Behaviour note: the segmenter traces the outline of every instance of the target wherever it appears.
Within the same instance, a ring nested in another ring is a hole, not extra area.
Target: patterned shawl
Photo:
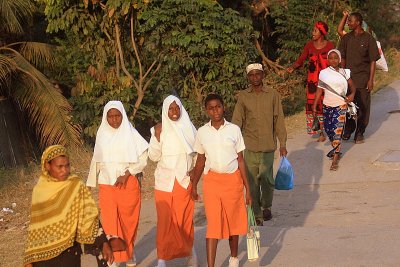
[[[59,255],[65,250],[73,245],[74,241],[84,244],[92,244],[97,236],[99,228],[98,215],[98,210],[90,192],[83,183],[80,178],[74,175],[70,175],[65,181],[59,181],[49,175],[45,168],[45,163],[59,156],[68,156],[65,147],[58,145],[47,147],[43,153],[41,161],[42,173],[38,182],[33,189],[30,222],[26,247],[24,257],[24,265],[29,263],[47,260],[55,257]]]

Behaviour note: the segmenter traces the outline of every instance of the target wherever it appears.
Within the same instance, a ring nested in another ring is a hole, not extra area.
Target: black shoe
[[[358,134],[355,138],[355,144],[361,144],[365,142],[364,139],[364,137],[361,133],[359,136]]]
[[[339,160],[340,160],[343,154],[342,152],[336,152],[335,153],[329,156],[329,160],[333,160],[333,155],[336,153],[340,154],[339,155],[338,161]]]
[[[272,215],[271,210],[267,208],[268,209],[264,209],[263,212],[263,217],[264,221],[267,221],[272,219]]]
[[[342,140],[349,140],[351,136],[351,133],[345,133],[347,132],[343,133],[342,138]]]
[[[333,156],[336,152],[336,151],[340,144],[338,144],[338,145],[329,151],[326,156],[329,158],[333,158]]]
[[[256,218],[256,222],[257,226],[263,226],[263,220],[258,218],[257,220]]]

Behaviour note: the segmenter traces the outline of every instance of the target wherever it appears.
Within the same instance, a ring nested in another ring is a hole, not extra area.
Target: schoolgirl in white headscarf
[[[193,218],[194,208],[194,202],[191,196],[191,191],[190,172],[192,168],[193,159],[195,155],[193,148],[196,132],[196,130],[191,121],[188,114],[180,101],[177,97],[171,95],[164,99],[162,110],[162,124],[158,125],[151,129],[152,134],[149,149],[149,158],[157,163],[157,167],[155,171],[155,198],[158,218],[157,223],[157,245],[158,267],[165,267],[165,260],[170,260],[175,258],[188,257],[192,255],[191,262],[191,266],[196,266],[197,259],[193,248],[194,234]]]
[[[126,241],[127,245],[126,251],[118,252],[114,252],[115,262],[125,262],[133,260],[134,257],[133,246],[138,224],[141,203],[140,186],[136,174],[141,173],[147,163],[147,152],[148,144],[145,140],[137,131],[128,120],[123,104],[119,101],[110,101],[105,105],[103,114],[102,121],[97,133],[94,151],[87,182],[87,186],[96,187],[96,179],[99,186],[99,204],[101,211],[101,217],[104,229],[107,234],[121,237]]]
[[[149,155],[150,159],[158,163],[155,173],[155,189],[168,192],[172,191],[174,184],[175,178],[182,187],[187,188],[189,184],[190,180],[188,173],[191,169],[194,152],[193,150],[193,146],[195,139],[196,130],[191,121],[187,112],[178,98],[174,96],[170,95],[163,101],[162,116],[162,125],[160,137],[160,141],[157,140],[154,134],[154,128],[151,129],[152,136],[150,142]],[[178,105],[180,112],[180,117],[175,122],[168,117],[168,112],[170,105],[174,102]]]

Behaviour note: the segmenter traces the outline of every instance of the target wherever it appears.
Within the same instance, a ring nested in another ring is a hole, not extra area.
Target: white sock
[[[161,259],[158,259],[158,262],[157,267],[166,267],[166,261]]]
[[[109,267],[118,267],[119,265],[119,263],[114,261],[111,265],[108,263],[107,263]]]
[[[239,267],[239,259],[237,257],[233,257],[231,256],[229,260],[229,267]]]
[[[136,258],[134,254],[133,256],[130,260],[126,262],[126,267],[133,267],[137,265],[136,260]]]

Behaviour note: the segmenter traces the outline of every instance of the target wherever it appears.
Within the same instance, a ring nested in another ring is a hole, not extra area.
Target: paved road
[[[241,266],[294,266],[298,267],[325,266],[400,266],[400,143],[399,139],[400,127],[400,98],[400,80],[375,93],[372,99],[372,110],[371,121],[366,133],[366,140],[364,144],[356,145],[349,140],[342,145],[344,154],[338,171],[334,172],[329,171],[330,161],[324,156],[330,149],[328,142],[324,144],[316,142],[305,133],[294,136],[288,140],[289,159],[294,167],[296,177],[294,191],[276,191],[273,209],[274,218],[261,228],[261,256],[259,260],[251,263],[247,261],[245,238],[240,240],[239,255]],[[136,246],[136,253],[139,266],[156,266],[155,233],[156,212],[152,201],[144,201]],[[200,260],[200,266],[206,266],[204,212],[201,204],[197,204],[195,240]],[[228,266],[229,250],[227,240],[222,240],[218,248],[216,266]],[[168,262],[168,266],[185,266],[185,260]],[[89,267],[94,266],[86,256],[83,265]]]

